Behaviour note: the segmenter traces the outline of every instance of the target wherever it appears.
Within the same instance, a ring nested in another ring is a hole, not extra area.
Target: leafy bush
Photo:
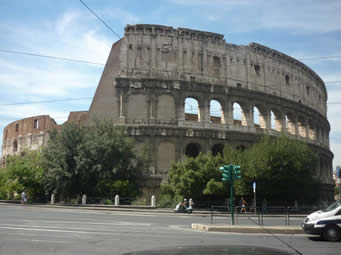
[[[113,205],[113,204],[112,200],[108,199],[107,198],[104,202],[105,205]]]

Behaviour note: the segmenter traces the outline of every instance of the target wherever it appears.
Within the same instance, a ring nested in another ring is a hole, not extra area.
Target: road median
[[[247,225],[234,225],[212,224],[201,224],[193,223],[192,225],[192,229],[194,230],[206,232],[223,232],[246,233],[261,233],[284,234],[304,234],[304,233],[301,227],[297,226],[269,226]]]

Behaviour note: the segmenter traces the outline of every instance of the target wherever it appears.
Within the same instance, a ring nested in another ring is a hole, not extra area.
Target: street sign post
[[[253,208],[254,206],[253,211],[254,209],[254,214],[256,214],[256,183],[254,180],[253,184],[253,188],[254,198]]]

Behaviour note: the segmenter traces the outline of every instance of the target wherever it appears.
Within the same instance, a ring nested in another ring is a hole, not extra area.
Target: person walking
[[[241,207],[242,207],[240,212],[242,213],[242,212],[246,213],[247,211],[246,210],[246,206],[247,204],[243,197],[242,197],[240,201]]]

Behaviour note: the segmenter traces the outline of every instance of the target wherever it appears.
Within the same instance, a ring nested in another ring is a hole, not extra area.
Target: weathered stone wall
[[[1,155],[0,167],[6,167],[6,160],[9,156],[14,155],[20,155],[23,151],[28,150],[35,150],[39,149],[42,145],[46,144],[48,140],[48,132],[50,128],[55,128],[58,130],[62,130],[62,125],[58,125],[53,118],[48,115],[41,115],[27,118],[15,121],[6,126],[3,131],[3,141]],[[83,125],[87,124],[88,111],[78,111],[76,112],[70,112],[68,119],[65,123],[73,123],[79,125]]]
[[[88,111],[73,111],[75,112],[70,112],[68,118],[67,122],[69,123],[73,123],[79,125],[85,125],[87,124],[88,116]]]
[[[127,25],[124,37],[113,47],[89,111],[89,116],[100,116],[111,120],[117,124],[127,126],[131,136],[135,137],[137,142],[150,145],[152,165],[150,171],[153,180],[158,178],[166,182],[168,169],[172,161],[181,159],[186,155],[195,155],[200,152],[220,152],[225,144],[231,144],[237,148],[244,149],[256,142],[265,134],[276,136],[284,133],[293,138],[307,143],[319,154],[320,162],[314,175],[324,183],[325,196],[331,197],[332,183],[332,154],[329,148],[329,135],[330,127],[326,115],[327,92],[324,83],[315,72],[299,61],[275,50],[255,43],[243,46],[226,43],[222,35],[214,33],[155,25]],[[187,98],[194,98],[198,104],[198,114],[185,113],[185,102]],[[212,99],[218,101],[221,108],[221,117],[210,115],[210,105]],[[233,108],[236,102],[241,109],[241,119],[235,118]],[[254,113],[257,109],[259,113],[257,124]],[[89,125],[93,120],[89,118]]]
[[[1,157],[2,161],[2,167],[6,167],[6,158],[11,155],[19,155],[22,151],[27,150],[35,150],[39,148],[44,144],[45,144],[48,138],[48,130],[52,127],[56,127],[57,125],[55,121],[47,115],[42,115],[23,119],[11,123],[4,128],[3,135],[3,140]]]

